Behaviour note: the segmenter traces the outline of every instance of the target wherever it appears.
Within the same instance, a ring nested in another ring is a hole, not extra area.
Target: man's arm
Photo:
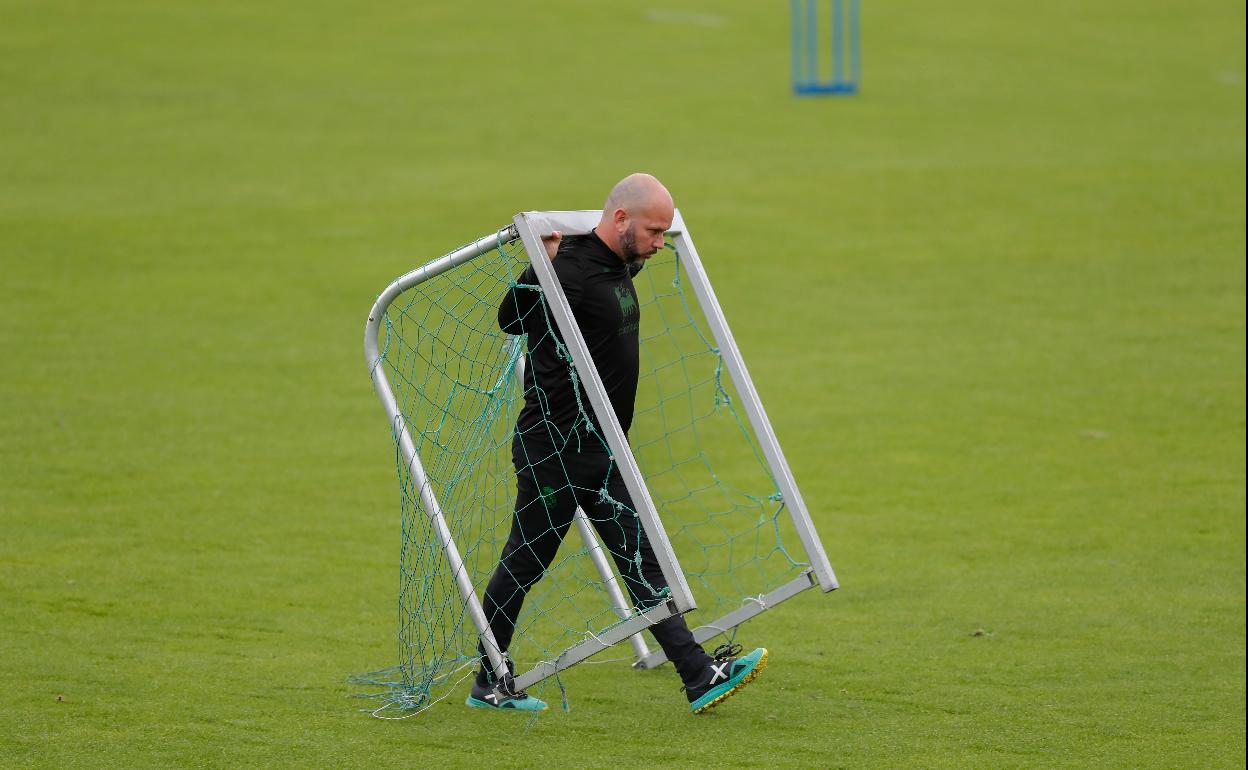
[[[534,268],[530,265],[522,273],[504,296],[498,311],[498,322],[501,329],[510,334],[521,334],[525,332],[524,319],[537,308],[541,299],[540,289]],[[555,231],[549,235],[543,237],[543,244],[554,265],[555,271],[571,307],[575,308],[579,302],[581,291],[579,271],[572,260],[559,261],[557,257],[562,237],[562,232]]]
[[[523,320],[537,305],[540,299],[540,291],[532,287],[538,284],[533,267],[529,266],[521,274],[513,285],[508,288],[499,307],[498,314],[498,325],[504,332],[515,335],[524,334]]]

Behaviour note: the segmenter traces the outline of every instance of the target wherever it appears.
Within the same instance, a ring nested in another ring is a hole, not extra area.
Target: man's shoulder
[[[594,246],[594,237],[589,233],[583,234],[565,235],[560,242],[558,252],[558,257],[571,256],[580,257],[586,255]]]
[[[593,239],[588,235],[567,235],[561,240],[554,263],[556,270],[565,280],[574,276],[583,276],[591,272],[594,250]]]

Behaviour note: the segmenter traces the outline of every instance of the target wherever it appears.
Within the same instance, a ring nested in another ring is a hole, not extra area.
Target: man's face
[[[623,259],[628,262],[648,259],[664,246],[664,234],[671,226],[674,213],[670,206],[653,205],[638,209],[632,216],[628,216],[617,226],[621,226],[619,241]]]

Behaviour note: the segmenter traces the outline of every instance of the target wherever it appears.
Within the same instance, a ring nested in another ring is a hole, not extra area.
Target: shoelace
[[[716,648],[712,655],[715,660],[720,661],[737,656],[743,649],[742,645],[734,643],[725,643]]]
[[[742,645],[735,643],[726,643],[718,646],[713,652],[712,657],[715,661],[723,661],[737,656],[743,649]],[[680,692],[687,691],[688,685],[680,687]]]
[[[515,686],[514,678],[511,674],[507,674],[499,684],[499,688],[506,696],[521,699],[527,698],[527,691],[516,689]]]
[[[508,660],[508,673],[504,674],[501,680],[495,680],[489,683],[495,689],[505,698],[514,698],[523,699],[528,697],[527,692],[516,688],[513,671],[513,665]]]

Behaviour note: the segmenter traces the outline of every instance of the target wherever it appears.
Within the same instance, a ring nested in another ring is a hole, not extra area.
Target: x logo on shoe
[[[718,665],[711,663],[712,677],[710,682],[711,686],[721,679],[727,680],[728,676],[725,672],[725,669],[730,665],[731,661],[725,661]]]
[[[486,699],[495,705],[497,705],[499,701],[499,696],[495,692],[491,692],[485,696]]]

